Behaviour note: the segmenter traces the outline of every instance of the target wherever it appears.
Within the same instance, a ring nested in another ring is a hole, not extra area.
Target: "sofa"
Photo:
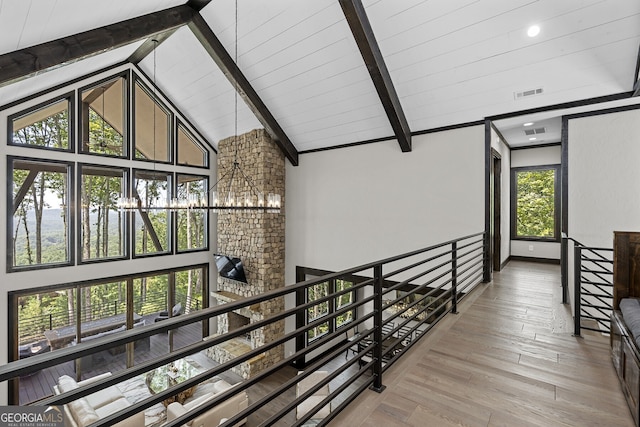
[[[64,409],[67,420],[66,427],[83,427],[91,424],[99,420],[129,407],[131,404],[122,394],[118,388],[114,386],[109,386],[107,388],[64,405]],[[78,382],[66,375],[60,377],[57,384],[53,386],[55,394],[61,394],[108,377],[112,374],[109,372]],[[144,412],[140,412],[118,423],[113,425],[117,427],[140,427],[145,425],[145,417]]]
[[[248,407],[248,397],[246,392],[242,391],[215,406],[208,411],[184,425],[191,427],[211,427],[220,425],[223,419],[229,419]],[[211,392],[183,404],[176,402],[169,404],[167,408],[167,421],[171,421],[208,402],[221,393],[235,386],[231,385],[223,380],[215,382]],[[246,417],[234,425],[240,426],[246,423]]]

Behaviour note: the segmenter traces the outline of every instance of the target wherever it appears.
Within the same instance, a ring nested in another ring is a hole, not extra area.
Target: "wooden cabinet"
[[[618,310],[620,299],[630,297],[640,298],[640,232],[620,232],[616,231],[614,234],[614,289],[613,293],[614,297],[613,306],[614,310]]]
[[[616,310],[612,315],[611,320],[611,333],[610,338],[611,344],[612,360],[624,394],[636,425],[640,427],[640,353],[625,325],[620,312]]]
[[[621,384],[622,389],[635,422],[636,426],[640,426],[640,350],[625,323],[619,308],[619,303],[622,298],[640,298],[640,232],[614,232],[614,269],[613,312],[611,316],[611,332],[610,337],[612,361]]]

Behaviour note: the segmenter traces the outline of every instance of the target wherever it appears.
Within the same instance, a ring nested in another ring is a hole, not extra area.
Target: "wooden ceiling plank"
[[[26,48],[0,55],[0,86],[34,75],[58,65],[72,63],[90,56],[120,47],[153,35],[177,28],[188,23],[197,12],[189,6],[181,5],[84,32]]]
[[[411,132],[398,96],[376,39],[361,0],[340,0],[340,4],[362,56],[393,129],[403,152],[408,152],[412,151],[411,140]]]
[[[190,29],[227,78],[237,90],[260,122],[274,139],[284,154],[294,166],[298,166],[298,151],[244,75],[202,16],[198,12],[189,24]]]

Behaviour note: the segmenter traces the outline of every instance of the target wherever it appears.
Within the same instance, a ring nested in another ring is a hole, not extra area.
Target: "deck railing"
[[[58,311],[30,317],[19,315],[18,334],[20,345],[44,339],[43,331],[66,326],[74,325],[76,321],[76,310],[58,310]],[[100,304],[93,304],[90,310],[83,311],[81,321],[88,321],[98,319],[123,313],[126,308],[126,300],[117,300],[107,301]],[[159,312],[167,309],[167,294],[160,296],[154,296],[134,301],[134,305],[137,314],[142,315]],[[201,305],[199,300],[192,298],[188,298],[187,293],[176,293],[175,302],[181,302],[185,308],[188,306],[190,310],[199,310]],[[138,308],[144,306],[147,312],[143,312]]]
[[[610,333],[610,317],[613,306],[613,249],[609,248],[589,247],[572,238],[563,235],[563,249],[566,245],[568,254],[568,242],[572,241],[574,246],[573,251],[574,281],[573,279],[574,299],[574,336],[581,336],[581,329]],[[563,288],[568,286],[568,279],[565,275],[564,266],[568,266],[568,259],[564,259],[563,270]]]
[[[484,251],[484,233],[477,233],[408,253],[299,283],[249,298],[227,303],[138,328],[132,329],[0,366],[0,381],[6,381],[88,355],[197,322],[202,322],[270,300],[297,295],[318,284],[355,275],[369,277],[349,288],[334,292],[322,298],[296,305],[272,316],[220,335],[215,335],[162,356],[137,364],[91,384],[39,401],[37,405],[56,405],[65,404],[131,378],[140,376],[156,368],[238,337],[243,337],[251,331],[285,320],[306,316],[310,308],[355,290],[357,298],[322,317],[311,320],[278,338],[151,396],[96,422],[92,426],[112,425],[151,406],[212,378],[271,349],[293,343],[317,326],[353,310],[358,314],[347,325],[306,344],[270,367],[224,392],[184,415],[163,425],[167,427],[180,426],[213,408],[225,400],[248,389],[279,370],[330,344],[331,348],[311,360],[300,374],[290,379],[225,422],[222,426],[231,426],[268,404],[315,371],[331,366],[332,371],[306,393],[285,405],[260,424],[267,427],[290,415],[303,400],[340,376],[339,383],[324,400],[305,416],[294,421],[293,425],[300,426],[331,401],[333,411],[317,425],[325,425],[367,388],[382,391],[385,371],[447,314],[457,312],[458,302],[482,280],[487,257]],[[357,332],[349,339],[343,338],[338,345],[332,344],[349,329]],[[349,351],[354,355],[350,358],[344,357]],[[394,346],[385,345],[391,339]],[[395,291],[403,291],[399,297]]]

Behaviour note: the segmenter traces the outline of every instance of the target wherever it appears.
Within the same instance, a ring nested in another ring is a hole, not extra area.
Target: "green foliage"
[[[43,147],[56,148],[60,148],[65,149],[69,147],[68,135],[69,125],[69,117],[68,108],[60,112],[30,124],[20,129],[14,131],[12,137],[13,143]]]
[[[90,152],[111,155],[123,155],[124,136],[116,130],[95,111],[91,108],[89,108],[89,139],[88,143]]]
[[[516,234],[520,237],[553,237],[555,229],[555,217],[554,213],[555,209],[555,169],[548,170],[535,170],[519,172],[516,173],[517,190],[516,211]]]
[[[313,321],[329,314],[331,309],[332,312],[349,305],[353,303],[353,291],[328,300],[321,302],[307,309],[308,322]],[[331,319],[307,331],[307,335],[309,340],[317,338],[329,332],[338,328],[354,319],[355,311],[350,310]],[[332,290],[329,282],[318,284],[307,289],[307,298],[309,302],[326,297],[331,293],[347,289],[352,287],[353,283],[345,280],[337,279],[335,282],[335,290]]]

